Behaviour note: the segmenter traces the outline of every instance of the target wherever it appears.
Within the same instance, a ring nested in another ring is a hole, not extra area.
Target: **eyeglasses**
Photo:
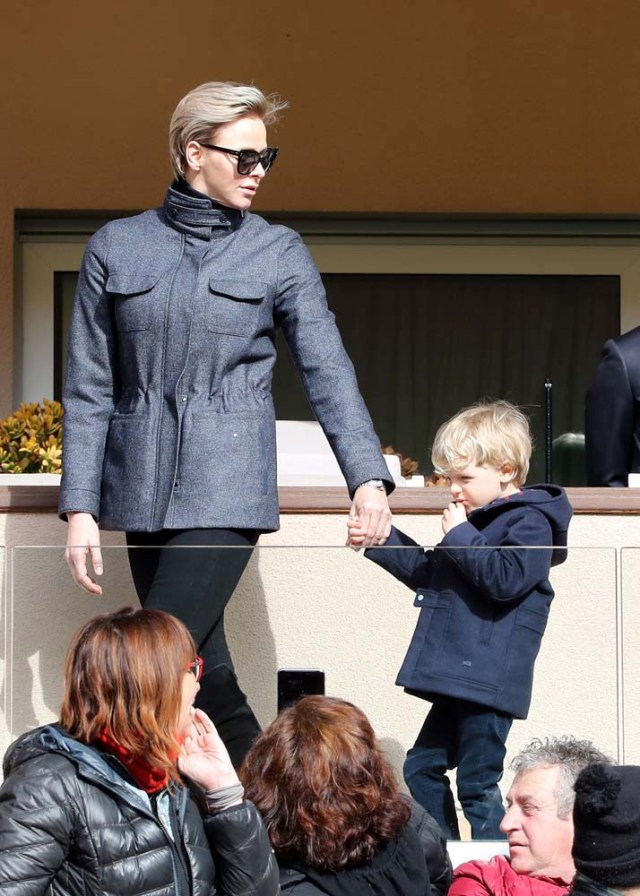
[[[195,660],[187,664],[187,670],[193,674],[197,683],[201,680],[203,673],[204,665],[204,661],[202,657],[196,656]]]
[[[259,164],[261,164],[266,174],[274,163],[279,152],[279,148],[267,148],[261,153],[250,149],[234,150],[207,143],[199,143],[203,147],[232,155],[237,158],[237,170],[240,175],[246,175],[252,173]]]

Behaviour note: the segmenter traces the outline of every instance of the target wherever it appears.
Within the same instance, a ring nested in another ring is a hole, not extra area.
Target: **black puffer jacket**
[[[48,726],[23,736],[8,749],[3,768],[5,779],[0,791],[0,892],[5,896],[133,896],[214,896],[275,896],[278,892],[278,869],[262,822],[250,801],[217,814],[203,817],[185,787],[152,799],[125,779],[102,753],[69,737],[58,726]]]
[[[312,869],[299,867],[281,867],[280,876],[283,896],[383,896],[446,896],[452,879],[452,869],[446,846],[446,841],[436,821],[421,806],[413,802],[411,820],[397,839],[388,844],[368,864],[335,872],[319,872]]]

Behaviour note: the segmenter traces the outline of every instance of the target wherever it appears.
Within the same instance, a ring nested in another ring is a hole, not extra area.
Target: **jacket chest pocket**
[[[261,309],[267,290],[266,283],[254,280],[210,278],[208,304],[205,313],[205,325],[209,331],[220,334],[243,337],[252,336],[257,328]]]
[[[153,325],[153,311],[157,304],[157,296],[153,294],[153,290],[161,278],[160,274],[145,274],[137,272],[114,272],[109,275],[106,286],[106,291],[114,296],[114,305],[117,328],[123,332],[132,332],[150,329]]]

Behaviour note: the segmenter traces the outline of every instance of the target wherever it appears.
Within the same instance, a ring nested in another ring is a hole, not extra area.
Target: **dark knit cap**
[[[622,888],[640,885],[640,766],[621,766],[591,765],[581,772],[575,784],[576,796],[573,813],[575,832],[572,852],[577,871],[590,878],[609,887]]]

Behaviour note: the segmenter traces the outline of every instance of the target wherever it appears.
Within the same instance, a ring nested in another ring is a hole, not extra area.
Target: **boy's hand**
[[[453,500],[443,512],[442,521],[442,528],[445,535],[452,529],[462,523],[466,522],[467,518],[465,506]]]
[[[346,542],[346,546],[350,547],[356,551],[360,550],[364,543],[366,535],[364,528],[359,520],[350,516],[347,521],[348,534]]]

